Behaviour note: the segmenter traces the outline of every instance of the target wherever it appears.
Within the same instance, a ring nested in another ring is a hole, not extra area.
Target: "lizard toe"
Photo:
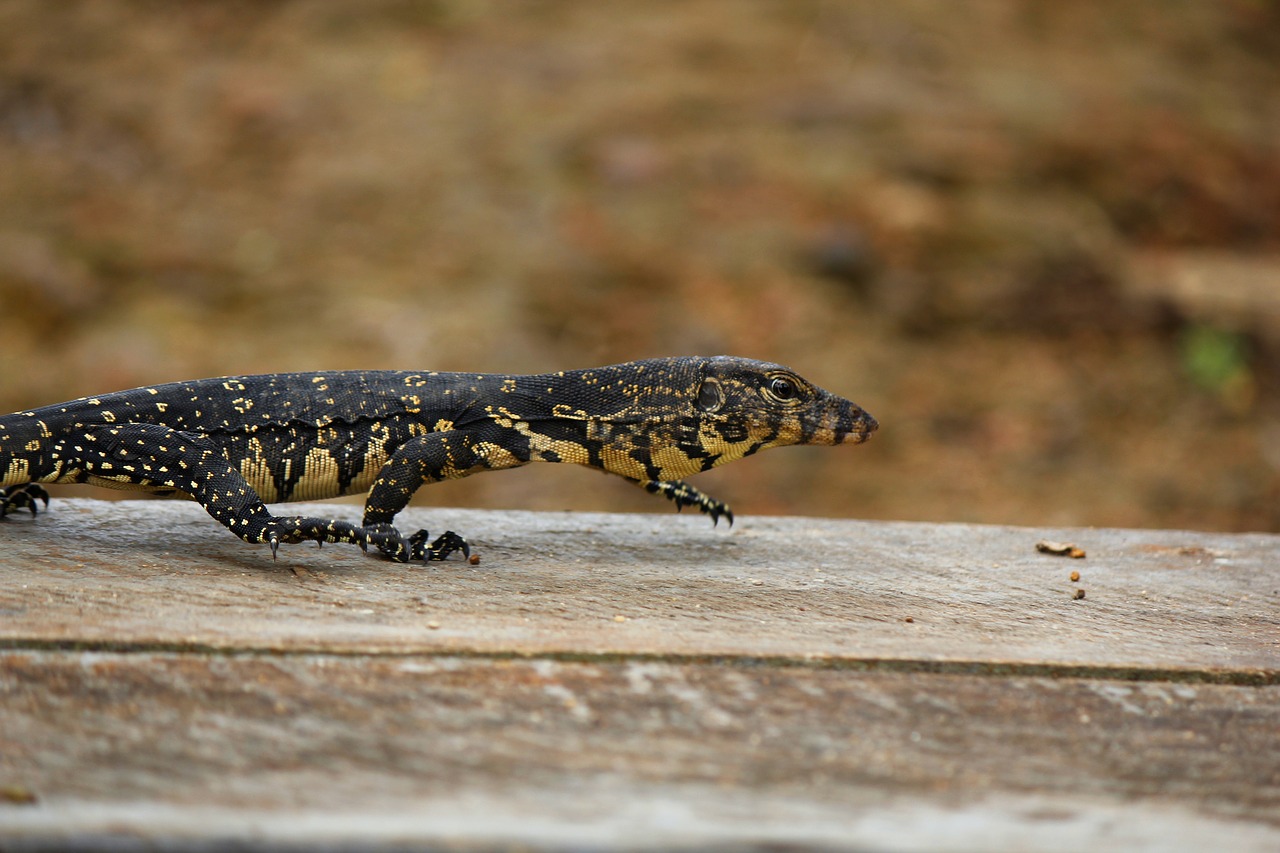
[[[364,539],[368,544],[372,544],[385,556],[394,562],[404,563],[413,558],[412,547],[409,541],[404,538],[394,526],[388,523],[379,523],[362,528]]]
[[[0,489],[0,518],[5,517],[10,510],[29,509],[33,516],[38,515],[38,502],[42,501],[45,507],[49,505],[50,497],[46,489],[37,483],[26,483],[6,488]]]
[[[413,559],[427,561],[443,561],[455,552],[461,552],[465,558],[470,556],[470,547],[468,542],[462,537],[452,531],[447,531],[436,538],[428,544],[429,534],[427,530],[421,529],[409,537],[409,541]]]

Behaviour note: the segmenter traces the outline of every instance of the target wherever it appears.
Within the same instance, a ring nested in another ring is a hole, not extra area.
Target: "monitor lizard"
[[[280,544],[312,541],[372,546],[394,561],[441,560],[455,552],[470,553],[466,541],[450,530],[431,541],[425,529],[404,537],[391,523],[421,485],[539,461],[574,463],[617,475],[682,507],[693,506],[716,522],[734,519],[729,507],[680,479],[778,445],[862,443],[877,429],[877,421],[857,405],[821,389],[781,365],[728,356],[651,359],[590,369],[531,375],[393,371],[340,371],[233,376],[143,387],[0,416],[0,516],[50,502],[42,483],[82,483],[187,496],[245,542],[269,544],[274,556]],[[362,524],[333,519],[272,514],[266,503],[322,499],[367,492]]]

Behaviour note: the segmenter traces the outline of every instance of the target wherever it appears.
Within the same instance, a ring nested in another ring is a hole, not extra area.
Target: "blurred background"
[[[775,513],[947,521],[1280,531],[1280,3],[1265,1],[1095,3],[777,0],[687,0],[638,4],[497,1],[57,2],[10,0],[0,5],[0,411],[163,381],[235,373],[359,367],[537,373],[661,355],[731,353],[782,362],[876,414],[883,428],[865,447],[775,450],[695,480],[744,516]],[[617,480],[566,466],[537,466],[425,488],[416,504],[669,512],[669,505]]]

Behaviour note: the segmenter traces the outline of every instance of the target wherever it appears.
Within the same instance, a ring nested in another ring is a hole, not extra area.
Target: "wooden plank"
[[[1280,844],[1280,623],[1280,537],[1159,531],[1063,530],[757,518],[717,531],[697,517],[410,510],[404,526],[450,526],[472,537],[482,562],[407,567],[344,548],[286,547],[279,558],[234,540],[189,503],[61,501],[39,519],[9,518],[0,530],[0,848],[202,847],[524,845],[529,847],[776,844],[887,849],[1276,849]],[[1071,540],[1089,553],[1079,561],[1036,552],[1039,538]],[[355,517],[356,507],[326,505],[300,511]]]
[[[0,775],[38,797],[35,804],[0,806],[0,825],[11,842],[128,839],[314,844],[433,843],[624,846],[747,842],[858,846],[879,849],[1273,849],[1280,836],[1280,769],[1273,750],[1280,725],[1280,688],[874,672],[735,663],[581,662],[291,654],[230,655],[25,652],[0,654]]]
[[[1115,670],[1135,674],[1174,671],[1223,680],[1276,680],[1280,667],[1280,537],[1158,531],[1037,529],[800,519],[743,518],[731,532],[690,516],[409,510],[402,527],[453,528],[473,538],[482,563],[400,567],[345,547],[291,546],[273,563],[267,548],[239,543],[191,503],[64,500],[36,519],[16,516],[0,524],[0,644],[96,644],[100,647],[264,649],[357,652],[779,657],[864,662],[1075,668],[1082,674]],[[1082,561],[1040,554],[1034,546],[1040,538],[1073,540],[1088,552]],[[298,505],[297,512],[357,517],[355,506]]]

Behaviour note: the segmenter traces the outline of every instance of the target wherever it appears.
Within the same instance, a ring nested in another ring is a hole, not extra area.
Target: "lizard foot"
[[[269,544],[275,558],[280,544],[293,544],[305,541],[315,541],[320,544],[329,543],[347,543],[357,545],[367,551],[370,542],[394,559],[397,552],[409,553],[404,540],[390,525],[385,525],[389,531],[374,531],[344,521],[304,517],[279,517],[265,524],[258,541]],[[398,561],[408,560],[406,555]]]
[[[643,485],[647,491],[663,495],[674,503],[678,512],[687,506],[695,506],[701,512],[710,516],[716,526],[722,517],[727,519],[729,526],[733,525],[734,517],[728,505],[705,494],[693,487],[681,481],[649,481]]]
[[[383,522],[370,525],[361,528],[366,543],[374,545],[385,556],[394,562],[403,563],[408,562],[415,557],[411,541],[405,538],[392,524]]]
[[[422,529],[408,538],[412,553],[412,559],[427,561],[443,561],[454,552],[461,551],[464,557],[470,557],[470,548],[466,540],[452,531],[447,531],[428,544],[429,534],[427,530]]]
[[[0,489],[0,518],[5,517],[10,510],[29,509],[34,517],[38,512],[37,501],[42,501],[47,509],[50,499],[47,490],[37,483],[26,483]]]
[[[356,544],[366,551],[371,545],[393,562],[404,563],[414,560],[439,561],[458,551],[469,557],[469,545],[464,539],[451,531],[445,533],[428,543],[429,534],[423,529],[406,539],[390,522],[361,526],[342,521],[301,517],[285,517],[275,519],[266,525],[259,540],[270,545],[275,556],[280,544],[292,544],[304,541]]]
[[[390,523],[377,523],[363,528],[368,542],[375,545],[386,556],[395,562],[422,561],[441,561],[447,559],[452,553],[460,551],[465,556],[470,556],[470,548],[466,540],[450,530],[429,542],[430,536],[427,530],[421,530],[405,539]]]

